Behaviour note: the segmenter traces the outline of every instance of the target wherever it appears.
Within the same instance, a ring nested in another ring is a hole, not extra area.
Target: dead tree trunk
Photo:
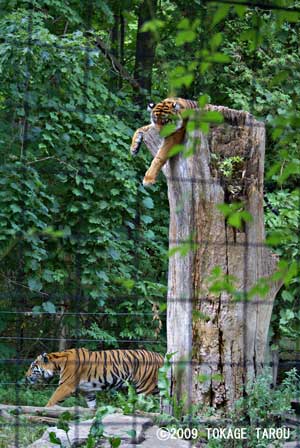
[[[143,33],[142,28],[145,23],[155,17],[155,14],[157,6],[157,0],[144,0],[140,5],[138,13],[138,25],[136,41],[135,68],[134,66],[134,77],[142,88],[146,90],[150,93],[152,84],[152,71],[155,55],[155,51],[157,43],[152,32],[148,31]],[[145,92],[144,94],[140,91],[136,93],[135,99],[138,104],[142,104],[145,100]]]
[[[172,158],[163,169],[167,179],[170,213],[169,244],[171,249],[185,242],[190,249],[184,256],[179,250],[169,259],[167,326],[168,352],[175,352],[174,361],[172,392],[180,397],[187,396],[194,402],[201,402],[214,407],[230,407],[241,394],[247,380],[254,377],[260,372],[264,362],[264,355],[274,298],[280,286],[279,282],[270,284],[270,289],[264,298],[256,296],[248,301],[235,302],[227,291],[212,293],[208,286],[208,278],[214,267],[219,266],[225,276],[230,274],[236,278],[236,288],[244,293],[257,284],[259,279],[268,277],[275,272],[277,260],[264,245],[265,236],[263,210],[263,185],[265,134],[264,124],[256,120],[248,113],[217,106],[206,106],[210,110],[218,111],[224,115],[224,124],[212,127],[208,135],[198,133],[185,142],[188,148],[192,143],[194,148],[193,155],[187,158],[180,154]],[[228,225],[223,214],[215,207],[219,203],[242,202],[253,218],[252,222],[245,223],[242,229],[236,229]],[[145,142],[152,154],[156,152],[160,138],[153,129],[145,135]],[[224,169],[230,160],[232,171],[229,176],[224,174]]]

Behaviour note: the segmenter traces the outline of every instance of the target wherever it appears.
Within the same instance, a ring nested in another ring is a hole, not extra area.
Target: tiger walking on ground
[[[128,383],[132,384],[136,389],[137,393],[153,394],[157,392],[158,369],[163,366],[164,360],[163,355],[141,349],[133,350],[123,350],[119,349],[113,350],[96,351],[94,352],[83,348],[72,349],[61,352],[47,353],[40,355],[31,364],[29,369],[26,374],[27,379],[31,384],[52,378],[56,374],[60,375],[59,385],[46,405],[48,407],[52,406],[64,400],[77,391],[84,394],[89,408],[96,408],[96,397],[95,392],[103,390],[123,388]]]

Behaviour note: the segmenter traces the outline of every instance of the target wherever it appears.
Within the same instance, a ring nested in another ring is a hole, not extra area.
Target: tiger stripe
[[[184,138],[188,118],[181,114],[186,110],[197,110],[199,109],[197,101],[180,98],[168,98],[157,104],[151,103],[147,106],[150,111],[150,118],[151,124],[142,127],[136,130],[132,138],[130,150],[132,155],[137,155],[143,141],[145,135],[151,128],[155,128],[159,133],[164,126],[170,122],[175,122],[176,126],[175,131],[164,139],[143,179],[143,185],[148,186],[155,183],[159,172],[169,158],[169,153],[173,146],[181,144]]]
[[[163,365],[164,361],[163,356],[157,353],[148,351],[142,349],[132,350],[123,350],[119,349],[94,352],[88,350],[84,348],[65,350],[64,351],[39,355],[36,360],[32,363],[26,374],[27,379],[33,383],[37,381],[49,378],[58,373],[60,376],[58,387],[48,402],[47,407],[52,406],[68,397],[76,391],[82,392],[86,396],[86,400],[89,407],[95,407],[96,403],[95,398],[95,392],[101,390],[105,390],[113,388],[117,389],[125,385],[129,381],[136,389],[137,393],[142,393],[149,394],[157,392],[158,369]]]

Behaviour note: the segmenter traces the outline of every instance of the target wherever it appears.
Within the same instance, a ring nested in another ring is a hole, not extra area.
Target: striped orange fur
[[[153,127],[159,132],[164,125],[172,121],[176,123],[176,129],[171,135],[163,139],[162,144],[159,149],[144,177],[143,185],[147,186],[155,183],[159,172],[168,159],[171,148],[176,145],[182,143],[185,134],[187,118],[182,116],[183,111],[191,109],[198,109],[198,105],[197,102],[191,100],[179,98],[168,98],[157,104],[151,103],[147,106],[150,113],[151,124],[137,129],[133,136],[130,150],[132,155],[136,155],[139,150],[146,132]]]
[[[72,349],[61,352],[47,353],[40,355],[32,363],[26,375],[29,382],[34,383],[50,378],[56,374],[60,375],[59,385],[48,402],[47,407],[52,406],[62,401],[77,391],[84,394],[89,407],[95,408],[96,404],[96,399],[95,392],[102,390],[117,389],[126,386],[127,382],[133,385],[136,389],[137,393],[142,393],[149,394],[157,392],[158,369],[163,365],[164,361],[163,356],[157,353],[148,351],[142,349],[132,350],[118,350],[90,351],[84,348]]]

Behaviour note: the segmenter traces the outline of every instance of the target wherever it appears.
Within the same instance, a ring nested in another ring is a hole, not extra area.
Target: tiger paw
[[[150,186],[154,184],[155,184],[156,180],[155,178],[151,177],[146,175],[143,180],[143,186],[146,187]]]
[[[137,155],[138,153],[143,140],[143,133],[141,132],[136,132],[133,138],[131,146],[130,151],[133,156]]]

